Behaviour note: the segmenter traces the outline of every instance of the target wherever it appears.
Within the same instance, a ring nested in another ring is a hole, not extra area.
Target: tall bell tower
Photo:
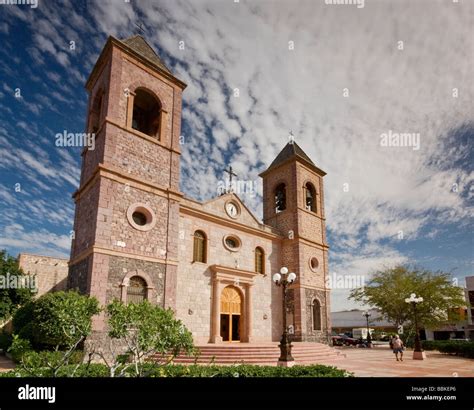
[[[313,162],[294,141],[290,141],[278,155],[266,171],[259,175],[263,178],[263,211],[264,223],[277,229],[282,237],[281,264],[297,274],[297,280],[291,289],[289,303],[288,322],[294,325],[294,340],[327,342],[330,331],[330,314],[329,291],[326,287],[326,280],[328,273],[328,246],[326,240],[323,179],[326,173],[316,166]]]
[[[125,301],[146,299],[161,306],[174,308],[176,300],[176,281],[178,258],[178,233],[179,205],[182,195],[179,189],[180,161],[180,137],[182,93],[186,85],[174,76],[143,37],[138,35],[124,40],[109,38],[86,84],[89,96],[87,132],[95,134],[95,150],[83,150],[80,186],[74,196],[76,208],[68,281],[68,287],[96,297],[102,306],[115,298]],[[104,317],[94,319],[93,329],[98,332],[105,330]]]

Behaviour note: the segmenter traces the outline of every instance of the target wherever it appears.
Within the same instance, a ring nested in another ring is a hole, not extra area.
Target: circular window
[[[241,240],[234,236],[228,235],[229,236],[225,236],[223,241],[226,248],[231,251],[237,251],[239,250],[241,246]]]
[[[315,257],[311,257],[309,263],[311,270],[315,271],[317,270],[319,266],[319,262],[317,258]]]
[[[135,211],[132,215],[133,220],[137,225],[142,226],[146,225],[147,221],[147,218],[145,214],[141,212],[137,211]]]
[[[129,206],[127,213],[127,217],[128,221],[132,227],[138,230],[143,231],[149,231],[155,226],[156,222],[156,218],[154,213],[152,209],[148,205],[141,203],[136,203]]]

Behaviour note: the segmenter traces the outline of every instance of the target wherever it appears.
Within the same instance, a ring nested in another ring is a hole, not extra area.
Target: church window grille
[[[129,279],[129,284],[127,288],[127,303],[138,303],[142,302],[147,299],[147,284],[145,280],[139,276],[134,276]]]
[[[255,270],[257,273],[264,274],[265,272],[265,255],[263,249],[259,247],[258,246],[255,250]]]
[[[321,330],[321,306],[318,300],[314,298],[312,305],[313,326],[313,330]]]
[[[194,234],[193,258],[193,262],[199,262],[206,263],[206,235],[201,231],[196,231]]]

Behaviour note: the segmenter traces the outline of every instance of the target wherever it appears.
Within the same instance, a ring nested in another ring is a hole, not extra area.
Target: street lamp
[[[413,359],[418,360],[422,360],[426,358],[426,356],[421,346],[419,334],[417,315],[417,304],[423,302],[423,297],[416,297],[416,293],[412,293],[409,298],[405,298],[405,302],[412,305],[414,313],[415,327],[415,343],[413,355]]]
[[[371,315],[372,314],[368,311],[364,311],[362,315],[363,316],[366,318],[367,324],[367,346],[370,348],[372,348],[372,343],[370,331],[369,324],[369,318]]]
[[[292,347],[291,342],[288,337],[287,326],[286,314],[287,306],[287,287],[291,284],[296,280],[296,274],[292,272],[288,274],[288,270],[285,266],[280,269],[280,273],[275,273],[272,278],[274,283],[278,286],[282,286],[283,290],[283,297],[282,301],[283,309],[283,332],[279,347],[280,347],[280,357],[278,361],[278,366],[291,367],[294,363],[294,359],[291,354]]]

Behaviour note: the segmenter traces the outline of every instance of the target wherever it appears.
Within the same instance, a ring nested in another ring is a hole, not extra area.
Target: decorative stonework
[[[146,204],[142,203],[135,203],[130,205],[127,211],[127,219],[131,226],[136,229],[144,232],[149,231],[155,227],[157,220],[154,210]],[[135,212],[140,213],[144,215],[146,219],[146,223],[142,225],[136,223],[133,216]]]
[[[326,300],[326,292],[322,290],[310,289],[305,289],[306,313],[306,334],[304,334],[302,340],[305,341],[328,343],[330,334],[328,327],[328,323],[326,315],[328,314],[328,306]],[[313,313],[312,304],[315,299],[319,301],[321,312],[321,330],[313,330]]]
[[[164,300],[165,274],[165,265],[163,264],[121,257],[110,256],[107,295],[107,302],[115,298],[126,302],[126,297],[124,293],[126,294],[126,279],[135,276],[140,276],[147,282],[147,298],[150,302],[158,304],[163,306]]]

